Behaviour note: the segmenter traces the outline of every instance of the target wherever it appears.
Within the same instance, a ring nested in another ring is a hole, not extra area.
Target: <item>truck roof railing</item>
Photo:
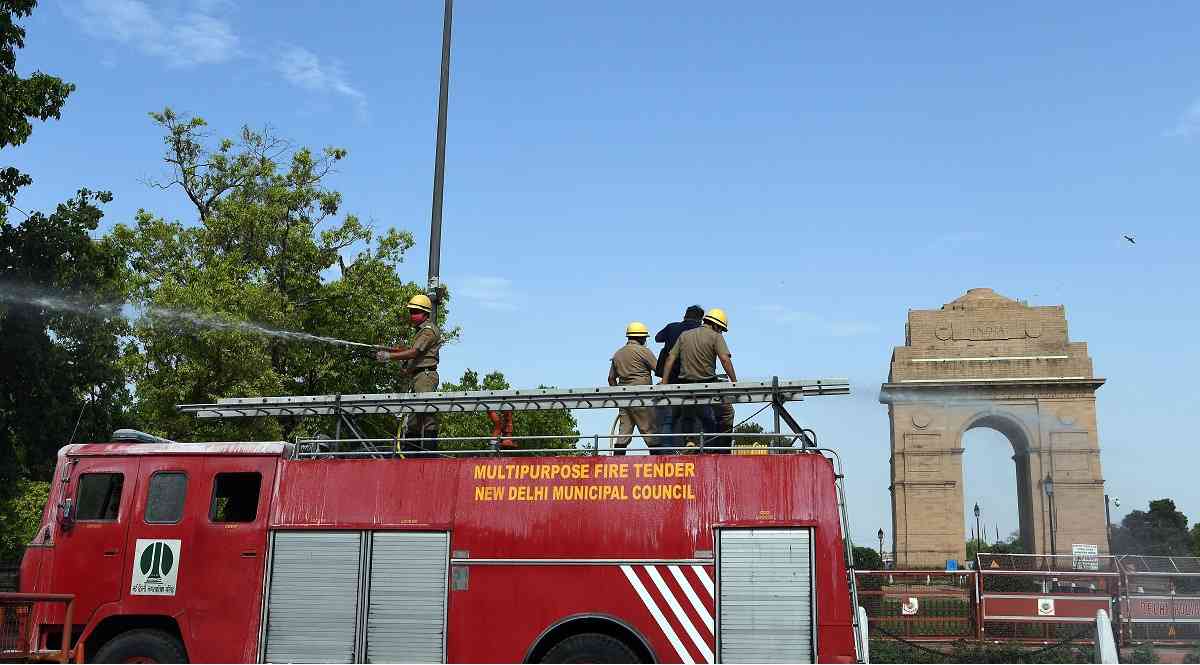
[[[557,388],[452,392],[317,395],[309,396],[255,397],[223,398],[214,403],[177,405],[180,411],[194,414],[200,418],[227,418],[277,416],[294,416],[441,413],[467,413],[472,412],[700,405],[750,403],[783,403],[820,395],[842,395],[850,393],[847,379],[810,379],[780,380],[776,378],[771,381],[714,382],[697,384],[633,385],[561,389]]]
[[[296,443],[296,458],[350,458],[388,456],[439,457],[531,455],[554,456],[587,456],[613,453],[613,441],[622,435],[588,435],[531,435],[503,437],[514,444],[527,443],[529,447],[500,447],[495,437],[383,438],[297,438]],[[741,455],[785,454],[816,451],[816,436],[810,429],[798,434],[772,433],[699,433],[635,435],[631,439],[640,438],[656,451],[674,454],[725,452]],[[438,449],[398,450],[400,444],[422,448],[437,441]],[[737,444],[722,443],[722,439],[735,439]],[[627,448],[633,452],[641,449]]]

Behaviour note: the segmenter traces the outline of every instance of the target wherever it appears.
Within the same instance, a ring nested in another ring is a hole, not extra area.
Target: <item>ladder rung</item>
[[[585,388],[413,393],[402,393],[226,398],[211,404],[186,404],[178,406],[179,410],[203,418],[227,418],[269,416],[346,415],[546,410],[551,409],[587,409],[629,407],[782,402],[795,401],[812,396],[849,394],[849,382],[845,379],[799,379],[753,382],[589,387]]]

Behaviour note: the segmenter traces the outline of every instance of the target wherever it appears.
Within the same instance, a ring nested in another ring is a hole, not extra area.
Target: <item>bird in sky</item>
[[[1123,235],[1124,239],[1125,239],[1131,244],[1136,244],[1136,242],[1133,236],[1127,235]]]

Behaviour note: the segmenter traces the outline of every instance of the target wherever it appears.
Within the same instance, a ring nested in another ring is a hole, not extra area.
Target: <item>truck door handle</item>
[[[244,551],[239,555],[243,558],[257,558],[257,552],[253,550],[248,551]]]
[[[104,557],[114,557],[119,553],[119,549],[108,549],[103,552]]]

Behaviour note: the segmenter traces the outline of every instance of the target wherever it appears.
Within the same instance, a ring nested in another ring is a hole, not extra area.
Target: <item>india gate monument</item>
[[[1064,306],[1029,306],[979,287],[935,310],[909,310],[904,345],[893,350],[888,381],[882,387],[879,400],[888,406],[891,429],[891,485],[895,564],[897,568],[939,567],[965,557],[964,495],[962,463],[964,433],[974,428],[991,428],[1003,434],[1012,445],[1014,466],[1012,470],[996,469],[995,473],[1015,473],[1021,541],[1030,553],[1070,555],[1074,544],[1094,545],[1107,554],[1106,522],[1094,393],[1105,381],[1095,377],[1086,342],[1070,341]]]

